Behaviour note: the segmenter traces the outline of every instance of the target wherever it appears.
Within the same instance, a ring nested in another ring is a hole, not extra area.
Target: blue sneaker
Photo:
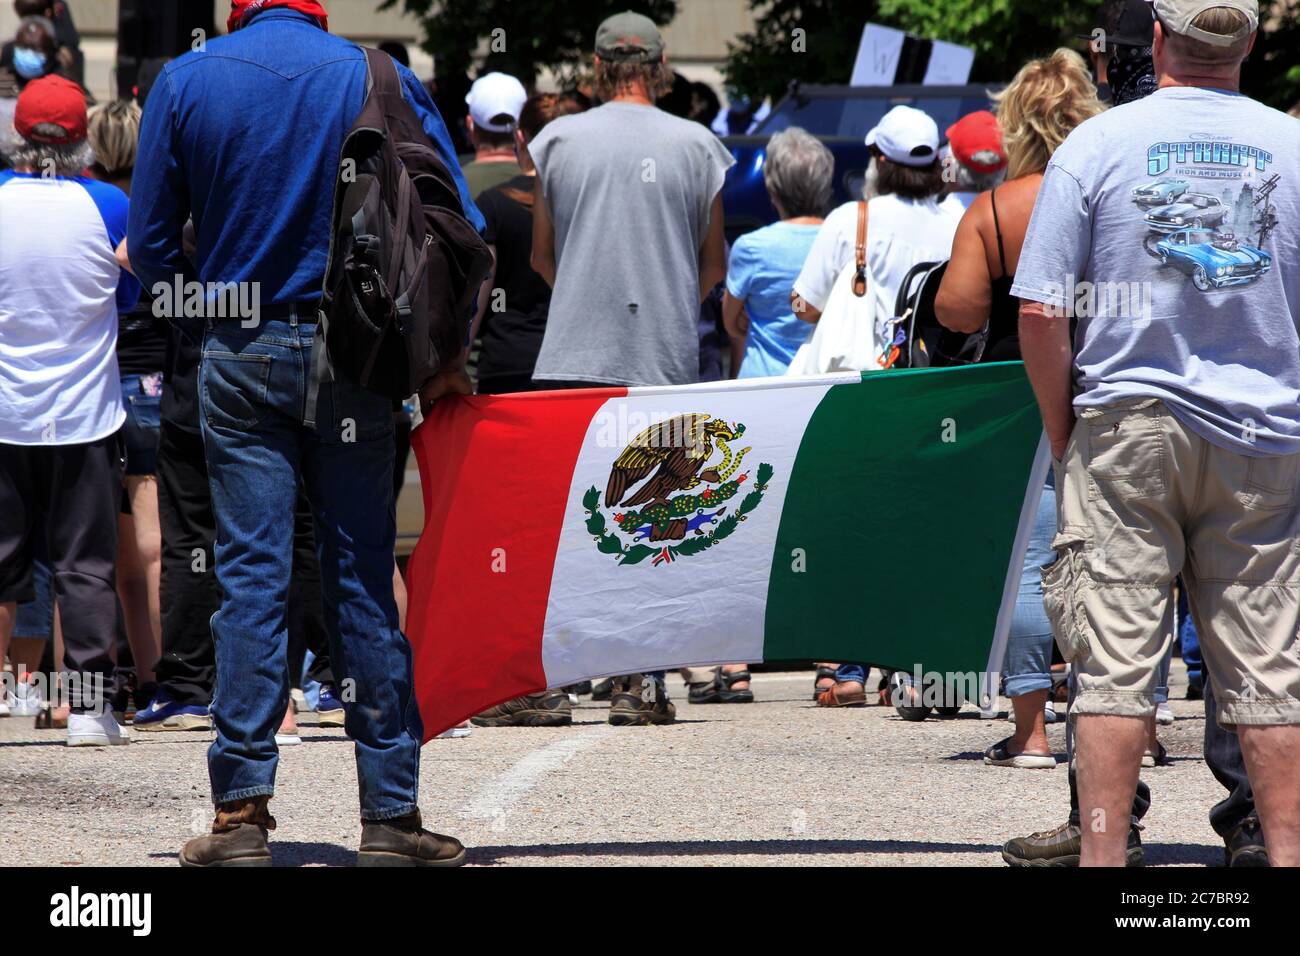
[[[179,704],[168,699],[165,693],[160,688],[147,707],[136,711],[132,724],[134,730],[147,732],[160,731],[211,730],[212,725],[208,707],[204,706]]]
[[[331,684],[321,684],[316,711],[318,715],[320,726],[341,727],[345,726],[345,712],[343,702],[337,697],[335,685]]]

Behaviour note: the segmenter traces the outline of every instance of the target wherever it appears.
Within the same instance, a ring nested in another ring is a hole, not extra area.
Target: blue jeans
[[[53,613],[54,607],[53,574],[48,562],[42,558],[35,558],[32,564],[32,574],[35,597],[32,601],[18,604],[13,629],[13,637],[50,640],[53,633]],[[40,545],[39,551],[44,552],[44,546]]]
[[[1205,686],[1203,664],[1195,622],[1190,611],[1185,587],[1180,586],[1177,606],[1178,622],[1178,635],[1182,658],[1187,670],[1189,685],[1198,688]]]
[[[1056,500],[1053,474],[1049,470],[1046,484],[1039,502],[1023,564],[1016,604],[1014,609],[1003,669],[1005,695],[1013,698],[1036,691],[1049,690],[1052,685],[1050,667],[1052,659],[1053,634],[1044,610],[1040,568],[1051,564],[1057,557],[1050,544],[1055,536],[1057,523]]]
[[[160,431],[161,372],[153,375],[123,375],[120,379],[122,397],[126,418],[123,428],[123,435],[126,448],[126,465],[125,472],[126,476],[155,475],[157,470],[157,459]]]
[[[362,819],[381,820],[405,815],[416,810],[422,727],[414,695],[411,649],[400,631],[393,591],[395,520],[392,490],[393,436],[392,407],[387,400],[345,382],[321,385],[315,429],[302,425],[316,323],[264,318],[255,329],[229,321],[212,323],[204,337],[199,386],[202,425],[217,532],[216,573],[225,596],[211,623],[216,649],[216,684],[211,710],[217,735],[208,756],[214,802],[273,794],[278,752],[273,738],[287,708],[287,604],[292,562],[295,498],[300,478],[313,508],[330,653],[345,704],[346,731],[355,744]]]

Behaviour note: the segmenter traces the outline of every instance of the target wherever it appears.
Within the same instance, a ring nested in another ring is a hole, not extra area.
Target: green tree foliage
[[[529,85],[541,68],[548,67],[569,75],[589,62],[597,26],[608,16],[629,8],[629,0],[383,0],[378,9],[400,7],[420,20],[424,36],[421,47],[434,56],[439,74],[474,72],[481,43],[487,43],[487,67],[513,74]],[[677,12],[676,0],[639,0],[632,6],[661,25],[670,21]]]
[[[1098,28],[1104,0],[1071,0],[1066,4],[1042,0],[786,0],[749,0],[756,27],[731,44],[724,73],[730,86],[751,97],[780,96],[792,80],[826,83],[846,83],[850,77],[863,23],[870,21],[906,30],[921,36],[968,45],[977,53],[971,77],[980,82],[1008,81],[1025,61],[1067,44],[1083,52],[1085,43],[1075,37]],[[1252,95],[1284,110],[1300,101],[1300,7],[1285,0],[1265,0],[1261,4],[1262,29],[1255,52],[1243,70],[1243,89]],[[802,35],[804,45],[801,53],[793,44]]]
[[[1242,88],[1250,95],[1279,109],[1290,110],[1300,105],[1300,5],[1284,0],[1263,1],[1261,5],[1262,28],[1254,49],[1243,67]]]
[[[729,44],[729,55],[723,70],[728,86],[756,100],[769,96],[779,99],[793,79],[811,83],[843,84],[850,78],[863,24],[869,21],[880,22],[875,0],[748,0],[755,19],[755,29]]]

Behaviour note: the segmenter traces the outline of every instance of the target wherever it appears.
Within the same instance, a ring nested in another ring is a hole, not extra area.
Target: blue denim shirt
[[[171,287],[179,274],[184,282],[258,283],[261,306],[311,300],[320,296],[331,236],[329,221],[342,142],[364,103],[367,68],[364,53],[356,44],[321,30],[313,18],[292,10],[271,8],[229,36],[209,40],[204,51],[190,52],[167,65],[150,93],[144,113],[129,216],[128,245],[132,266],[147,289],[162,281]],[[468,220],[482,231],[483,219],[469,194],[446,128],[426,90],[410,70],[397,64],[406,96],[440,155],[455,177]],[[183,225],[192,215],[198,243],[193,266],[182,252]]]

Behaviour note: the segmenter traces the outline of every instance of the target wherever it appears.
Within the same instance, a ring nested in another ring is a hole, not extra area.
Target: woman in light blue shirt
[[[800,345],[807,340],[815,327],[795,317],[790,304],[790,294],[830,204],[834,160],[829,150],[813,136],[796,126],[774,135],[768,144],[764,168],[764,182],[781,221],[739,237],[731,249],[723,309],[724,324],[729,335],[745,342],[743,363],[731,373],[738,377],[778,376],[784,374]]]

